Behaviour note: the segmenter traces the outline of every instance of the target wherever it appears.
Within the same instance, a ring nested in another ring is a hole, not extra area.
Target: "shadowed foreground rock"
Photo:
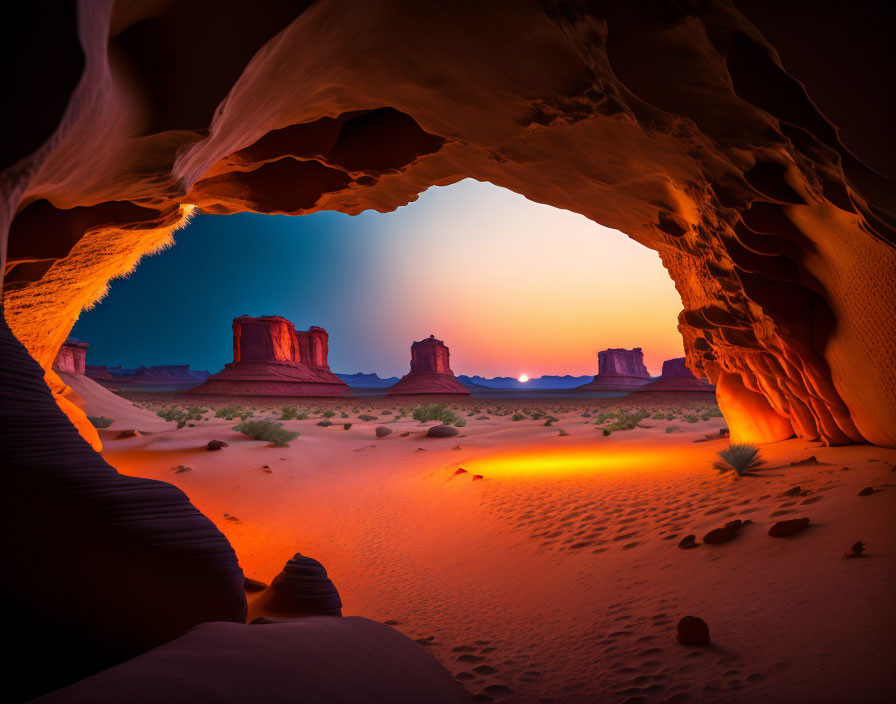
[[[342,604],[337,590],[322,564],[314,559],[297,553],[271,583],[269,587],[252,602],[250,619],[260,616],[291,617],[319,615],[340,616]]]
[[[706,645],[710,643],[710,635],[708,626],[704,620],[698,617],[692,616],[687,616],[680,620],[677,627],[677,640],[684,645]]]
[[[210,520],[193,507],[181,490],[162,482],[121,475],[87,445],[56,404],[43,380],[43,372],[0,320],[0,460],[4,473],[4,489],[0,503],[0,529],[6,537],[4,596],[10,607],[5,622],[6,636],[17,644],[5,656],[10,673],[3,687],[10,701],[22,700],[65,685],[165,643],[203,621],[245,621],[246,611],[243,575],[231,546]]]
[[[393,628],[359,617],[314,616],[290,622],[255,625],[208,623],[155,650],[39,700],[43,704],[160,704],[191,704],[219,702],[262,702],[272,704],[459,704],[471,701],[468,695],[427,651]]]

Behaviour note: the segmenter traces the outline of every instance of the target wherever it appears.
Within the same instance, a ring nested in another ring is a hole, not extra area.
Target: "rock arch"
[[[833,443],[862,442],[896,445],[896,356],[893,349],[894,302],[879,293],[895,286],[893,183],[850,150],[763,34],[738,8],[752,12],[788,51],[797,44],[783,26],[751,3],[594,2],[452,3],[438,7],[398,1],[359,9],[331,0],[290,11],[273,1],[264,21],[243,15],[234,2],[215,12],[216,42],[205,38],[149,71],[153,43],[178,34],[177,23],[202,22],[201,6],[135,10],[123,3],[81,3],[76,26],[85,66],[61,119],[36,151],[6,166],[2,223],[9,234],[5,299],[9,325],[35,358],[47,369],[80,309],[101,295],[109,278],[132,268],[141,255],[167,243],[169,234],[195,206],[217,214],[244,211],[299,214],[328,208],[354,214],[370,207],[385,212],[414,199],[424,188],[470,177],[512,189],[534,200],[579,212],[658,250],[683,299],[680,323],[690,369],[714,382],[724,373],[740,377],[720,398],[735,423],[739,405],[784,418],[797,435]],[[197,85],[220,62],[227,85]],[[197,82],[195,94],[169,87],[180,76]],[[128,37],[140,36],[138,56],[121,54]],[[854,143],[869,154],[874,135],[862,134]],[[810,76],[825,100],[830,87]],[[854,115],[835,109],[854,129]]]

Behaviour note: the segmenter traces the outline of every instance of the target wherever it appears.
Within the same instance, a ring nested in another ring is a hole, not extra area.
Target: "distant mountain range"
[[[362,388],[385,388],[393,385],[399,380],[398,377],[380,378],[376,373],[356,373],[350,374],[336,373],[337,378],[338,377],[351,387]]]
[[[587,383],[593,380],[594,376],[549,375],[533,378],[526,382],[521,382],[517,379],[512,377],[502,377],[484,378],[478,375],[471,376],[459,375],[458,379],[462,384],[497,389],[570,389]]]

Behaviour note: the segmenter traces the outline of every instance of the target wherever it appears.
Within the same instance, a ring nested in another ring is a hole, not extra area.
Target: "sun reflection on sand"
[[[463,463],[463,467],[474,474],[479,474],[486,478],[526,478],[537,479],[602,475],[620,472],[632,472],[663,471],[688,462],[691,448],[674,447],[669,443],[660,441],[647,444],[621,443],[610,446],[607,442],[563,447],[539,445],[516,448],[512,451],[485,453]]]

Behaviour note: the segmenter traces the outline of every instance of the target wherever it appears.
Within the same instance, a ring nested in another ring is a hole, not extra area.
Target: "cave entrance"
[[[355,216],[324,211],[295,217],[254,214],[195,215],[187,227],[175,233],[176,246],[143,260],[132,276],[112,281],[110,295],[78,320],[72,335],[91,344],[89,364],[126,367],[190,363],[193,369],[219,371],[231,358],[230,321],[240,315],[280,315],[303,327],[317,324],[330,332],[329,367],[340,373],[375,372],[382,377],[399,377],[406,372],[409,343],[433,333],[449,345],[454,373],[485,377],[571,375],[586,383],[597,371],[596,351],[608,348],[642,348],[649,371],[658,376],[665,360],[684,356],[677,324],[682,302],[657,254],[620,233],[571,212],[536,203],[503,188],[468,179],[446,187],[431,187],[413,202],[390,213],[365,212]]]

